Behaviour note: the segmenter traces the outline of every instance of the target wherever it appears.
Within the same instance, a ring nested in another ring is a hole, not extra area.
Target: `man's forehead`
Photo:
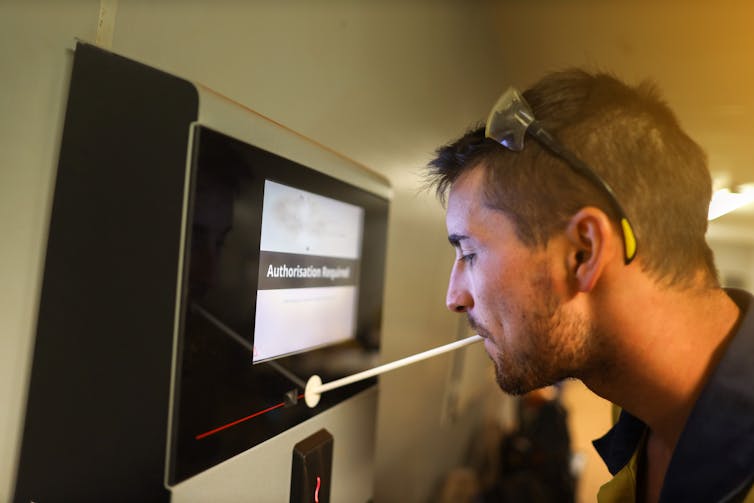
[[[449,190],[448,200],[452,199],[455,195],[462,194],[465,196],[471,193],[478,193],[480,196],[483,192],[482,190],[486,183],[486,169],[482,165],[478,165],[468,169],[460,174],[452,183]]]
[[[460,175],[451,187],[447,201],[446,224],[449,238],[452,243],[485,241],[493,234],[502,235],[504,228],[507,232],[512,230],[510,218],[501,210],[489,204],[486,190],[488,182],[487,171],[484,166],[478,166]]]
[[[447,211],[448,217],[468,216],[468,212],[475,212],[481,210],[486,204],[487,196],[485,188],[487,183],[486,176],[486,170],[482,167],[476,167],[461,174],[452,184],[449,191],[447,201]]]
[[[482,190],[483,186],[480,182],[478,172],[466,172],[455,181],[449,193],[446,216],[446,222],[449,238],[452,244],[456,244],[473,236],[479,231],[478,227],[484,222],[481,215],[484,211],[482,202],[483,198]]]

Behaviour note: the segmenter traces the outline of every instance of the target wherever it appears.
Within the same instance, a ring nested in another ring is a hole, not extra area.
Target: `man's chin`
[[[532,388],[524,386],[518,382],[513,382],[509,380],[501,379],[498,375],[497,383],[501,390],[510,395],[519,396],[523,395],[537,388]]]
[[[512,375],[510,372],[504,373],[499,362],[495,362],[495,367],[496,381],[501,390],[508,394],[516,396],[520,396],[540,388],[554,384],[554,382],[539,380],[526,379],[526,376]]]

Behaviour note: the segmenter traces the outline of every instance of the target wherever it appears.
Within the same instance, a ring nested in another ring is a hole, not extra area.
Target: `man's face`
[[[569,313],[564,301],[567,297],[565,266],[548,253],[549,247],[532,248],[524,245],[517,237],[512,221],[503,213],[484,204],[485,173],[483,168],[477,167],[460,176],[450,189],[446,219],[449,239],[456,249],[456,258],[449,281],[446,303],[450,310],[467,314],[471,326],[485,338],[485,348],[495,364],[498,384],[505,392],[519,394],[578,375],[587,365],[594,338],[590,337],[587,325],[581,317]]]

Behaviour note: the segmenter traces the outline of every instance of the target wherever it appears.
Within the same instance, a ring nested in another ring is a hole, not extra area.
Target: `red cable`
[[[258,416],[264,414],[273,410],[285,406],[285,402],[280,403],[266,409],[234,421],[201,434],[195,436],[195,440],[200,440],[209,436]],[[300,394],[297,398],[297,401],[304,397],[304,394]]]

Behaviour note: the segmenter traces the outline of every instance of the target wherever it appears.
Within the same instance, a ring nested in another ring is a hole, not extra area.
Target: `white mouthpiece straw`
[[[432,349],[404,358],[327,383],[323,384],[320,377],[316,375],[311,376],[307,382],[305,390],[305,402],[311,408],[315,407],[318,403],[322,393],[396,369],[426,359],[484,340],[480,335],[475,335],[470,337]]]

